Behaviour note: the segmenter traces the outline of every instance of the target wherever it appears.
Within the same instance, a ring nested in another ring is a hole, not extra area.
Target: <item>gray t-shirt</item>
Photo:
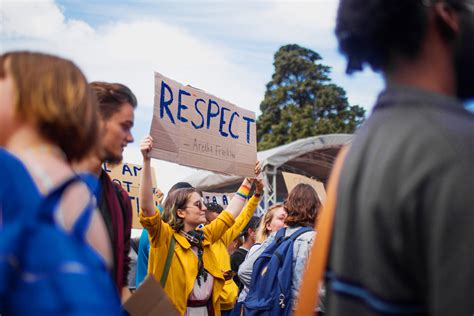
[[[455,99],[406,87],[391,87],[381,94],[371,116],[354,138],[340,176],[333,238],[327,275],[327,316],[361,315],[472,315],[474,311],[474,116],[464,109]]]

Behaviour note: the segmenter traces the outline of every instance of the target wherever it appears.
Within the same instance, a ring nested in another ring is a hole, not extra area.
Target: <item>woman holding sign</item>
[[[181,315],[220,315],[220,296],[225,280],[216,258],[210,247],[212,243],[217,242],[222,236],[234,223],[234,218],[238,216],[246,203],[253,180],[245,179],[225,210],[210,224],[198,229],[206,220],[206,208],[200,194],[193,188],[179,189],[170,194],[165,200],[163,220],[154,207],[152,199],[150,159],[149,154],[152,147],[152,137],[146,137],[141,144],[141,151],[144,158],[140,191],[141,210],[140,215],[140,221],[149,233],[151,245],[148,272],[159,279],[165,291],[178,310]],[[260,199],[254,198],[245,206],[255,208]],[[260,173],[260,168],[257,164],[256,175]]]

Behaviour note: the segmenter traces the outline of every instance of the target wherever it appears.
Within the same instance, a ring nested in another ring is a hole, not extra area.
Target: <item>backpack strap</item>
[[[336,207],[336,199],[337,189],[340,173],[349,148],[345,145],[340,151],[335,161],[328,184],[328,191],[326,204],[323,206],[320,218],[315,225],[318,234],[311,251],[306,266],[307,268],[303,274],[301,286],[299,291],[300,295],[296,304],[296,310],[294,316],[313,316],[315,306],[317,306],[319,298],[319,288],[322,283],[328,260],[328,256],[333,229],[335,211]]]
[[[58,204],[59,204],[64,193],[69,187],[75,183],[79,182],[84,183],[83,179],[79,175],[75,175],[68,179],[60,185],[47,195],[41,204],[38,215],[41,218],[50,222],[54,222],[54,212],[56,211]],[[95,205],[95,201],[92,197],[92,192],[89,199],[89,200],[84,210],[80,215],[74,224],[71,231],[73,235],[83,240],[91,219]],[[86,187],[89,189],[89,186]]]
[[[84,240],[85,236],[86,233],[88,228],[96,205],[93,201],[92,196],[89,200],[88,204],[83,211],[72,227],[72,231],[73,235],[81,239],[82,240]]]
[[[48,221],[53,221],[54,217],[53,215],[59,202],[60,202],[62,196],[66,189],[71,185],[76,182],[82,182],[79,176],[75,175],[65,181],[50,192],[46,196],[42,202],[41,202],[38,214],[38,218],[44,219]]]
[[[284,227],[280,229],[276,232],[275,237],[275,241],[277,242],[281,241],[285,238],[286,228],[287,227]]]
[[[175,248],[176,241],[173,235],[171,238],[167,256],[165,263],[165,265],[160,281],[161,286],[164,288],[167,280],[171,264]]]
[[[100,198],[101,188],[99,180],[97,176],[93,174],[84,172],[80,172],[82,173],[78,173],[78,174],[83,182],[88,186],[90,190],[98,201]]]
[[[96,176],[89,173],[78,173],[80,178],[88,187],[91,194],[88,205],[85,208],[73,226],[72,233],[80,239],[84,240],[85,235],[89,226],[94,210],[97,206],[96,202],[99,196],[100,192],[100,185]]]
[[[314,231],[314,229],[310,227],[302,227],[300,228],[291,235],[287,237],[293,240],[291,241],[294,241],[300,236],[305,233],[312,231]]]

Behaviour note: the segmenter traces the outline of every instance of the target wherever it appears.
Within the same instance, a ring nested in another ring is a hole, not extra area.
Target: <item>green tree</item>
[[[265,97],[260,106],[262,112],[257,121],[257,131],[258,149],[262,150],[285,144],[303,138],[317,135],[333,133],[352,133],[364,121],[365,111],[362,107],[349,105],[344,89],[332,83],[329,77],[330,68],[318,62],[322,59],[319,54],[309,49],[294,44],[281,47],[276,53],[274,59],[275,72],[266,87]]]

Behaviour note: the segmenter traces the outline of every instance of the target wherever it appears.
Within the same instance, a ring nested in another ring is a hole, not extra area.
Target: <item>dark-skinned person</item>
[[[472,315],[474,311],[473,291],[474,287],[474,193],[474,116],[465,109],[462,102],[474,96],[474,0],[340,0],[336,24],[336,33],[341,51],[347,58],[347,72],[360,71],[366,64],[382,75],[387,86],[379,96],[371,115],[353,139],[340,172],[335,200],[335,218],[326,274],[327,316],[354,315],[368,316],[383,315]]]

